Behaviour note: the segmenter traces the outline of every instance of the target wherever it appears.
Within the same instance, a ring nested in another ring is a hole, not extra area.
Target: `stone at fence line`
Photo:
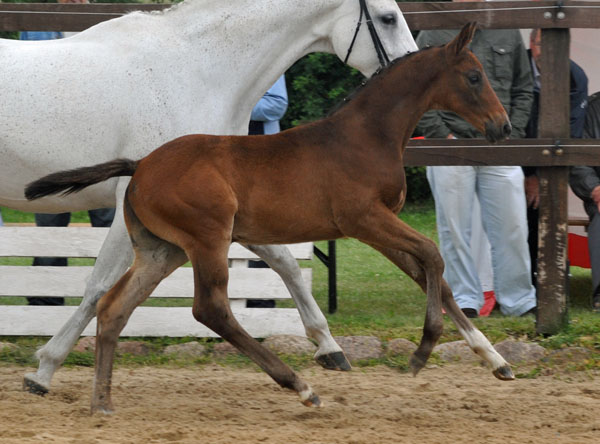
[[[193,341],[184,343],[169,345],[163,351],[164,354],[172,354],[180,356],[191,357],[200,357],[206,354],[206,347],[198,342],[196,341]]]
[[[79,340],[73,349],[74,351],[81,352],[90,352],[95,353],[95,346],[96,340],[95,336],[90,336],[88,337],[84,337]]]
[[[149,354],[150,350],[149,346],[145,343],[141,341],[126,341],[122,342],[118,342],[117,347],[117,354],[121,354],[121,355],[126,353],[137,356],[144,356]]]
[[[145,355],[149,354],[150,350],[149,346],[145,343],[141,341],[124,341],[117,343],[117,353],[122,354],[126,353],[134,355]],[[95,353],[96,338],[93,336],[81,338],[73,349],[74,351]]]
[[[17,349],[18,347],[16,344],[8,342],[0,342],[0,351],[4,351],[5,350],[9,351],[13,351]]]
[[[369,359],[377,359],[383,357],[384,353],[381,341],[377,338],[372,336],[337,336],[333,337],[343,350],[347,358],[352,362]]]
[[[581,347],[568,347],[563,349],[555,350],[551,351],[546,357],[541,360],[548,362],[552,364],[562,365],[577,362],[581,362],[587,359],[591,356],[591,350]]]
[[[402,338],[397,338],[391,340],[387,342],[386,351],[388,355],[410,355],[418,348],[414,343],[406,339]]]
[[[541,346],[535,343],[510,340],[504,340],[494,345],[494,347],[510,364],[529,363],[535,362],[542,359],[546,354],[546,350]]]
[[[471,349],[464,339],[459,341],[449,342],[437,345],[432,352],[439,354],[440,358],[446,361],[453,362],[476,362],[481,360]]]
[[[214,345],[213,350],[213,354],[218,357],[223,357],[228,355],[241,354],[241,352],[227,341],[223,341]]]
[[[295,335],[273,335],[265,339],[262,344],[269,349],[276,353],[298,355],[314,354],[317,348],[308,338]]]

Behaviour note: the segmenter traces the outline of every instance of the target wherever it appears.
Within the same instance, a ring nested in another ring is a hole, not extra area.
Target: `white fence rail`
[[[2,297],[13,296],[52,296],[70,298],[83,296],[85,285],[92,271],[92,266],[46,267],[38,266],[0,265],[0,335],[54,335],[73,313],[75,306],[48,306],[2,305]],[[235,316],[245,329],[254,337],[265,337],[275,334],[305,334],[297,309],[287,308],[246,308],[246,299],[271,299],[278,300],[291,298],[279,275],[269,269],[243,267],[247,260],[256,259],[256,255],[234,243],[229,252],[230,263],[229,296]],[[0,257],[31,257],[35,256],[60,257],[95,258],[108,232],[108,228],[74,227],[0,227]],[[143,306],[136,309],[121,336],[180,336],[216,337],[216,334],[199,323],[193,318],[190,307],[149,307]],[[181,267],[159,285],[150,297],[171,298],[193,298],[193,280],[191,267]],[[299,260],[312,260],[313,243],[289,245],[291,252]],[[312,269],[305,268],[302,275],[309,286],[312,282]],[[95,320],[84,331],[84,335],[95,335]]]

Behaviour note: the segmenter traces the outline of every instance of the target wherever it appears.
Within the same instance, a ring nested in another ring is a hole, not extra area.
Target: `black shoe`
[[[461,308],[461,310],[465,315],[468,318],[478,318],[478,311],[472,308]]]
[[[530,315],[536,316],[537,314],[537,307],[534,307],[524,313],[520,315],[522,317]]]

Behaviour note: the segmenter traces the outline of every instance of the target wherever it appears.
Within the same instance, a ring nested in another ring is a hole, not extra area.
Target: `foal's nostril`
[[[510,122],[506,122],[503,127],[503,133],[505,137],[507,137],[511,134],[512,128]]]

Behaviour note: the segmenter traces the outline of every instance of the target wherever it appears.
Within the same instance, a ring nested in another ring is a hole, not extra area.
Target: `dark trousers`
[[[593,296],[600,295],[600,213],[596,212],[592,218],[588,227],[588,248],[590,256],[591,268],[592,276]]]
[[[539,209],[534,209],[531,207],[527,207],[527,217],[529,234],[528,235],[528,243],[530,255],[531,263],[532,284],[537,288],[537,267],[538,245],[538,229]]]
[[[36,225],[42,227],[62,227],[69,225],[71,217],[71,213],[60,213],[56,214],[36,213],[35,218]],[[101,209],[90,210],[88,212],[92,226],[97,227],[110,227],[114,218],[115,212],[115,208],[103,208]],[[34,257],[33,266],[67,266],[67,258],[55,257]],[[28,305],[64,305],[64,298],[60,297],[27,297]]]

